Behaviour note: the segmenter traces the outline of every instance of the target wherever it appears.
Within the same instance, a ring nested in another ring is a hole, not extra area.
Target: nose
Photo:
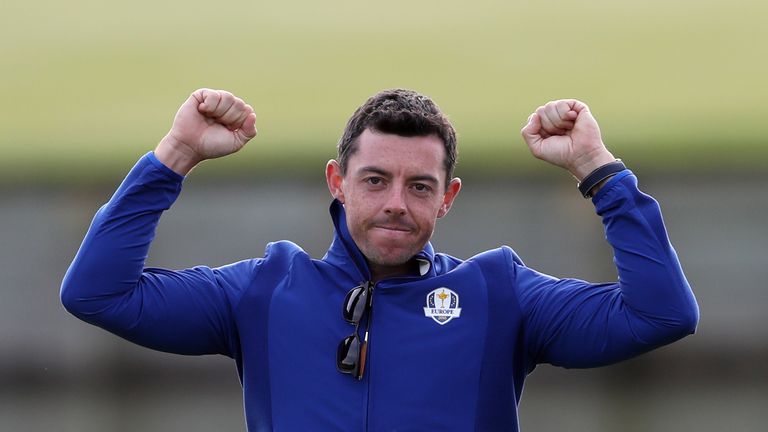
[[[406,214],[405,189],[404,187],[391,187],[384,206],[384,212],[389,215],[393,215],[402,216]]]

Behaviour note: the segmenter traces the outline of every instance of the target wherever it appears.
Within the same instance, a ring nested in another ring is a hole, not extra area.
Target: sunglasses
[[[343,303],[342,315],[347,322],[355,326],[355,331],[340,342],[337,351],[337,368],[342,373],[351,375],[360,381],[363,376],[365,367],[369,332],[372,310],[372,302],[373,282],[368,281],[350,290],[347,294]],[[360,324],[367,311],[368,317],[365,333],[362,342],[359,334]]]

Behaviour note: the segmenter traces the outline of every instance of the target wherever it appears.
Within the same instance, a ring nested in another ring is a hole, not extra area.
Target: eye
[[[412,187],[413,187],[413,189],[420,193],[427,193],[431,191],[431,187],[425,184],[421,183],[415,183]]]
[[[375,177],[367,177],[364,181],[369,184],[372,185],[379,185],[383,182],[382,178],[373,176]]]

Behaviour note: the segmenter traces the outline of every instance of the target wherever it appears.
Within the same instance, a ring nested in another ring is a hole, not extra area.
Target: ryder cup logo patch
[[[434,319],[438,324],[443,325],[455,318],[460,317],[461,309],[459,306],[459,296],[453,291],[445,287],[441,287],[434,290],[429,293],[426,298],[426,307],[424,307],[425,316]]]

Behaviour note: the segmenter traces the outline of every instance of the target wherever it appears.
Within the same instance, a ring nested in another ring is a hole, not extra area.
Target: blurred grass
[[[151,149],[167,130],[179,105],[195,87],[228,88],[257,108],[260,136],[239,155],[204,166],[201,176],[319,176],[350,113],[371,94],[385,87],[410,87],[432,96],[452,118],[461,136],[459,175],[531,173],[542,166],[527,155],[518,131],[531,111],[548,100],[571,96],[588,102],[603,128],[604,139],[617,156],[646,170],[737,171],[766,172],[768,151],[763,131],[768,70],[768,3],[760,1],[700,1],[592,2],[474,1],[307,1],[260,2],[239,0],[218,2],[141,0],[123,4],[84,0],[66,2],[6,0],[0,10],[0,181],[7,183],[95,182],[122,175],[138,156]]]

